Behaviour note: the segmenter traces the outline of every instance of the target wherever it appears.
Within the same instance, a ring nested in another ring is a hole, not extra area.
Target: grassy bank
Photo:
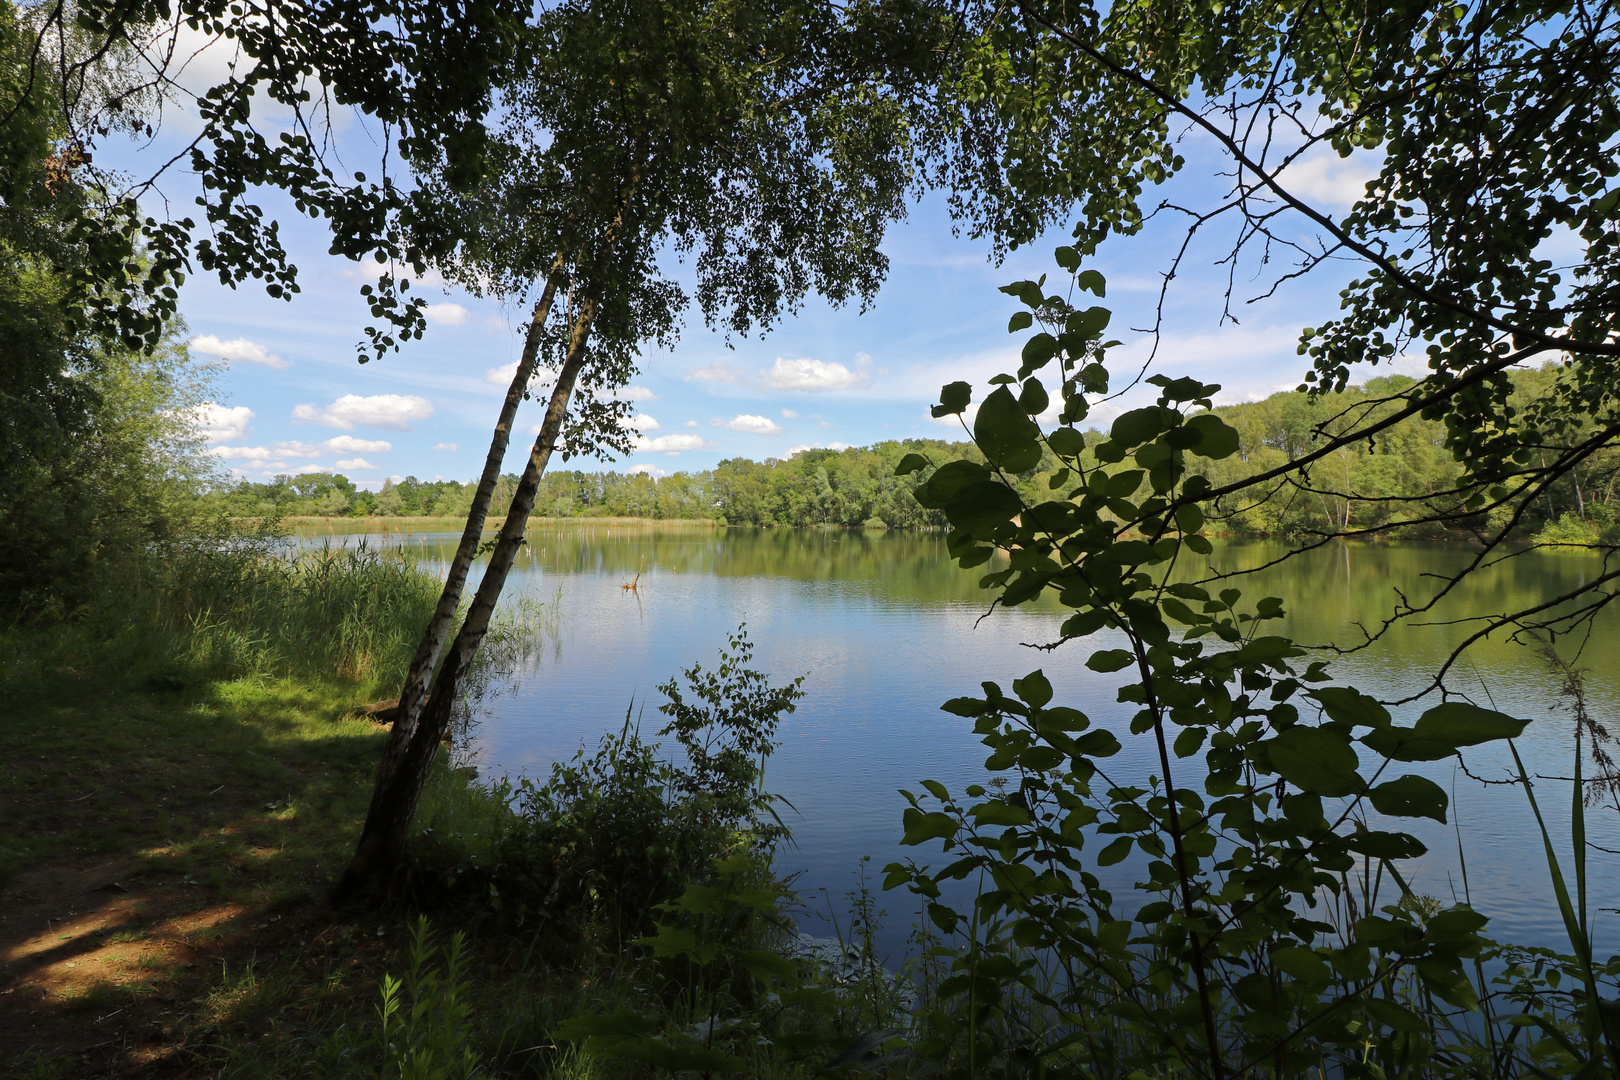
[[[727,1043],[754,1075],[802,1077],[892,1011],[894,987],[882,973],[866,972],[871,998],[805,985],[806,967],[762,960],[757,946],[792,941],[784,894],[752,851],[763,803],[751,771],[777,714],[797,694],[750,681],[689,691],[688,736],[705,749],[684,772],[628,733],[521,790],[480,786],[442,754],[417,820],[417,895],[385,910],[332,911],[324,897],[359,834],[385,729],[353,716],[354,707],[393,692],[438,586],[407,563],[373,551],[323,551],[291,559],[245,550],[187,555],[68,620],[8,628],[0,639],[0,752],[12,765],[0,779],[0,978],[0,1075],[40,1080],[103,1076],[319,1077],[388,1076],[588,1077],[648,1075],[647,1059],[585,1057],[599,1018],[636,1014],[652,1029],[686,1030],[707,1014],[772,1016],[769,1038]],[[748,700],[746,753],[722,753],[705,710]],[[546,620],[525,608],[494,634],[492,657],[515,656]],[[694,943],[690,955],[657,955],[633,943],[663,920]],[[699,904],[659,915],[653,904],[681,900],[694,871],[709,882]],[[650,1053],[692,1053],[680,1035],[652,1038]],[[796,993],[791,1015],[765,1001]],[[730,869],[704,872],[723,855]]]

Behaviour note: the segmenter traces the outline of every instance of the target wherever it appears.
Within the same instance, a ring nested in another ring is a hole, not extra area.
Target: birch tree
[[[688,305],[695,304],[709,324],[733,335],[762,331],[813,291],[835,304],[871,298],[887,267],[878,244],[918,181],[908,117],[925,93],[943,23],[928,8],[901,0],[826,6],[759,0],[571,0],[538,14],[492,147],[489,183],[468,197],[431,184],[410,220],[410,243],[471,290],[517,295],[537,293],[521,358],[507,393],[469,518],[438,606],[403,688],[362,837],[334,896],[340,901],[387,890],[402,870],[410,822],[465,677],[484,636],[522,539],[542,476],[553,457],[626,452],[625,405],[612,395],[634,375],[640,350],[647,342],[672,343]],[[454,639],[449,638],[518,406],[543,367],[549,375],[547,407],[489,561]],[[697,280],[693,296],[663,273],[675,257],[689,260]]]

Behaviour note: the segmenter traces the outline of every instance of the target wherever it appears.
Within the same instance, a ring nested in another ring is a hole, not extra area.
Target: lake
[[[1123,674],[1092,673],[1083,663],[1093,650],[1120,644],[1106,632],[1046,654],[1029,646],[1054,640],[1063,612],[1052,599],[986,615],[988,595],[947,557],[942,534],[548,524],[533,528],[507,589],[557,606],[558,618],[544,645],[482,701],[465,754],[485,775],[544,776],[551,764],[623,725],[628,708],[650,734],[660,725],[658,686],[696,662],[711,668],[727,634],[744,622],[756,647],[755,666],[782,681],[804,674],[806,697],[781,727],[782,747],[769,763],[767,785],[791,803],[795,845],[780,857],[783,870],[802,872],[800,888],[841,898],[866,855],[875,877],[896,858],[943,862],[937,849],[899,847],[902,789],[937,779],[955,792],[983,777],[984,751],[965,720],[939,711],[942,701],[1042,669],[1057,690],[1053,703],[1074,706],[1114,731],[1126,746],[1109,771],[1141,779],[1158,770],[1150,736],[1130,736],[1125,727],[1135,708],[1114,700]],[[1452,793],[1452,823],[1405,822],[1431,849],[1412,865],[1412,887],[1447,902],[1462,898],[1464,858],[1470,896],[1499,939],[1567,948],[1537,831],[1522,790],[1477,783],[1449,761],[1399,767],[1430,776]],[[1474,555],[1465,544],[1334,543],[1235,583],[1251,599],[1280,595],[1289,613],[1281,628],[1303,643],[1356,641],[1358,620],[1371,628],[1401,590],[1413,598]],[[1592,573],[1598,560],[1582,552],[1532,551],[1472,578],[1417,624],[1400,626],[1373,647],[1334,660],[1334,678],[1388,701],[1416,693],[1481,615],[1556,598]],[[1570,774],[1573,724],[1556,692],[1560,682],[1531,648],[1492,639],[1476,644],[1452,672],[1448,684],[1479,702],[1534,721],[1519,742],[1529,770],[1547,777],[1536,790],[1555,837],[1568,834]],[[1604,615],[1563,651],[1588,667],[1589,708],[1612,729],[1620,691],[1620,645],[1615,618]],[[1222,572],[1264,566],[1290,550],[1278,541],[1224,541],[1206,561]],[[1595,908],[1620,895],[1620,859],[1594,850],[1589,866]],[[454,548],[453,534],[413,533],[369,538],[443,561]],[[1512,763],[1505,748],[1471,750],[1465,760],[1476,777],[1502,779]],[[902,941],[913,917],[910,896],[890,893],[886,945]],[[1615,811],[1592,810],[1593,842],[1620,849]],[[1614,914],[1598,914],[1600,954],[1620,947]],[[1116,896],[1129,896],[1130,866],[1113,867]],[[1436,699],[1391,710],[1407,724]]]

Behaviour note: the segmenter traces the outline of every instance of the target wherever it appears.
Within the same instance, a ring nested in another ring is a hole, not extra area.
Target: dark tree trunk
[[[433,679],[410,732],[402,736],[398,720],[388,746],[398,751],[393,767],[381,769],[356,853],[333,891],[331,900],[338,904],[390,891],[404,867],[408,830],[436,754],[450,724],[461,684],[487,631],[508,574],[521,544],[542,476],[561,433],[571,395],[580,370],[596,309],[595,300],[587,295],[581,302],[571,331],[567,356],[561,367],[542,424],[485,573],[441,669]]]

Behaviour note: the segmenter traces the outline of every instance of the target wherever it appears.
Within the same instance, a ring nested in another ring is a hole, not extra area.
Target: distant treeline
[[[922,528],[944,526],[943,513],[919,506],[910,494],[928,471],[896,478],[895,467],[904,455],[916,452],[938,462],[977,454],[970,445],[930,439],[904,439],[844,450],[809,450],[786,460],[727,459],[711,470],[660,477],[610,472],[556,471],[545,476],[534,512],[549,516],[712,520],[733,525]],[[1208,511],[1229,533],[1288,537],[1327,530],[1378,528],[1422,516],[1428,502],[1442,500],[1461,470],[1443,446],[1439,422],[1413,417],[1352,448],[1340,448],[1317,464],[1305,484],[1280,484],[1260,499],[1249,489],[1240,502],[1217,505]],[[1203,466],[1216,486],[1254,475],[1315,450],[1326,432],[1368,421],[1393,406],[1384,400],[1413,380],[1392,375],[1316,399],[1292,392],[1216,410],[1241,434],[1238,454]],[[239,485],[218,495],[233,516],[465,516],[473,494],[473,484],[406,478],[375,493],[361,490],[343,476],[314,474]],[[1611,526],[1617,459],[1612,451],[1592,457],[1548,491],[1520,525],[1522,532],[1577,540]],[[1057,497],[1048,485],[1058,466],[1049,454],[1039,467],[1016,478],[1016,486],[1031,503]],[[1557,376],[1555,367],[1514,373],[1517,393]],[[496,490],[492,514],[504,515],[517,480],[507,475]],[[1088,432],[1088,446],[1104,440],[1104,432]],[[1481,517],[1480,528],[1503,524]]]

